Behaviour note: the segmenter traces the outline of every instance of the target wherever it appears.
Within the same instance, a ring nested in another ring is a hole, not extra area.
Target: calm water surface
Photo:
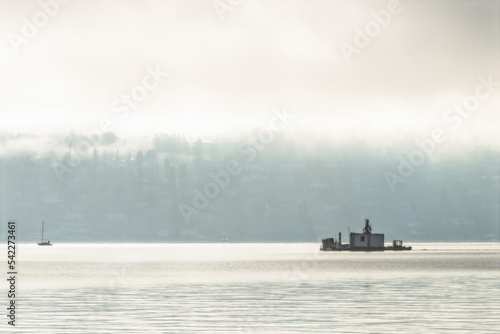
[[[57,244],[52,247],[22,244],[18,246],[19,267],[16,333],[232,333],[500,333],[500,244],[413,244],[414,250],[409,252],[319,252],[319,244]],[[9,330],[4,319],[0,328]]]

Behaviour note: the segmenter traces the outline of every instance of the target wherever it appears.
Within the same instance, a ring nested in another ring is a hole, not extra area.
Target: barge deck
[[[320,248],[321,251],[393,251],[403,251],[412,250],[412,246],[403,246],[403,240],[393,240],[392,245],[384,245],[384,234],[376,234],[372,233],[372,228],[370,224],[369,219],[365,219],[365,226],[362,233],[350,233],[350,244],[343,244],[341,240],[341,233],[339,233],[337,240],[333,238],[322,239],[322,244]]]

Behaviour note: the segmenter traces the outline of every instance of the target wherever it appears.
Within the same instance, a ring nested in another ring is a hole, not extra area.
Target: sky
[[[429,132],[435,127],[450,127],[456,123],[443,120],[448,110],[473,94],[480,83],[479,77],[500,81],[500,3],[496,1],[402,1],[391,4],[384,1],[236,1],[173,0],[169,1],[60,1],[25,1],[1,0],[0,7],[0,131],[39,133],[78,131],[85,132],[99,127],[103,119],[111,120],[115,132],[121,135],[160,132],[202,134],[231,132],[244,126],[267,126],[275,108],[286,108],[297,116],[297,124],[310,131],[341,132],[348,135],[367,122],[376,123],[383,133]],[[495,125],[499,123],[500,91],[500,85],[461,123],[461,129],[472,129],[490,142],[496,142]],[[356,32],[376,25],[366,46],[356,47]],[[375,22],[374,14],[386,19],[384,26]],[[130,96],[135,92],[137,99],[125,103],[123,96]],[[346,45],[356,48],[356,52],[346,56]]]

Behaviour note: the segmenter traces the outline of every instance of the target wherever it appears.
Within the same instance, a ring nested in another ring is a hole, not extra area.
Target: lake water
[[[18,245],[17,325],[14,331],[3,315],[0,329],[20,333],[199,333],[473,333],[500,333],[500,243],[412,244],[414,250],[407,252],[319,252],[319,244],[226,244],[57,244],[51,247],[24,244]],[[7,294],[3,293],[3,305],[7,306]]]

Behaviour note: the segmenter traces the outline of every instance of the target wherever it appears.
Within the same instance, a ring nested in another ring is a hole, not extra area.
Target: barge
[[[396,251],[411,250],[412,246],[403,246],[403,240],[393,240],[392,246],[384,246],[384,234],[376,233],[378,234],[373,233],[369,219],[365,219],[365,226],[362,233],[350,233],[349,238],[349,244],[342,244],[341,233],[338,234],[338,239],[332,238],[322,239],[322,244],[320,248],[321,251],[380,251],[391,250]]]

